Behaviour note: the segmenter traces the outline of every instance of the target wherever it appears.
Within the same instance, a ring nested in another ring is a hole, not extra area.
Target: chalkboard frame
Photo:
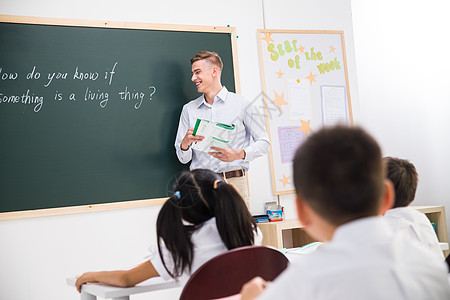
[[[237,51],[237,43],[236,28],[231,26],[204,26],[190,25],[131,22],[91,20],[56,18],[49,18],[22,16],[4,15],[0,15],[0,23],[9,23],[45,25],[85,27],[119,29],[152,30],[190,32],[221,33],[226,33],[230,35],[234,74],[235,90],[238,94],[241,92]],[[155,198],[130,201],[124,201],[87,205],[27,210],[0,213],[0,220],[9,220],[51,216],[82,213],[104,211],[110,210],[157,206],[163,205],[167,198]]]

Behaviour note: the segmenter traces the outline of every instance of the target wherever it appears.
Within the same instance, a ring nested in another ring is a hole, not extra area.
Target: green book
[[[234,132],[235,126],[234,124],[229,125],[224,123],[214,122],[202,119],[197,119],[194,129],[193,134],[194,135],[204,136],[205,138],[200,142],[194,142],[190,148],[207,153],[213,151],[209,148],[211,147],[228,148],[228,144]]]

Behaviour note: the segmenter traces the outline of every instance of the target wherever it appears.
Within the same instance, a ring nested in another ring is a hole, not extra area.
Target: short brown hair
[[[413,164],[408,161],[408,160],[390,157],[386,157],[384,160],[386,167],[386,177],[391,180],[395,188],[395,199],[394,208],[401,207],[406,207],[414,200],[417,187],[418,183],[418,175],[416,170]]]
[[[314,133],[300,146],[296,153],[293,164],[294,184],[298,195],[319,215],[330,223],[338,226],[356,219],[377,215],[380,206],[384,188],[384,166],[380,148],[375,139],[362,129],[357,127],[338,126],[324,128]]]
[[[223,65],[222,61],[220,57],[216,52],[208,51],[200,51],[192,58],[191,59],[191,65],[195,62],[201,60],[206,59],[212,64],[216,66],[222,71]]]

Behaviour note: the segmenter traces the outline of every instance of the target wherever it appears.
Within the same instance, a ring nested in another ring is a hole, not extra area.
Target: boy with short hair
[[[413,164],[407,160],[390,157],[385,157],[384,161],[386,168],[386,177],[393,183],[395,191],[395,202],[392,209],[385,212],[385,219],[392,227],[395,232],[400,232],[409,238],[418,242],[424,246],[431,249],[439,259],[444,260],[444,256],[439,244],[436,234],[429,220],[426,215],[414,209],[407,207],[414,201],[418,180],[418,174]]]
[[[301,257],[293,263],[264,291],[267,283],[261,278],[256,278],[244,285],[241,295],[243,300],[254,299],[260,295],[259,299],[382,299],[450,299],[450,287],[447,276],[447,267],[429,251],[410,241],[395,235],[381,215],[392,206],[394,195],[393,184],[385,178],[381,151],[375,140],[362,129],[338,126],[322,129],[310,136],[297,151],[294,160],[294,183],[297,195],[296,200],[298,217],[308,234],[315,239],[328,242],[315,252]]]

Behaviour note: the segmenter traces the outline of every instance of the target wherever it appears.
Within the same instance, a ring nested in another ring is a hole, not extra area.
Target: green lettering
[[[270,57],[273,61],[277,61],[279,57],[279,55],[275,49],[274,51],[275,45],[271,43],[272,44],[269,44],[267,48],[269,52],[273,53],[270,56]]]
[[[305,52],[306,59],[309,60],[310,60],[309,53],[307,52]]]
[[[292,52],[293,49],[292,48],[290,45],[290,42],[289,41],[285,41],[284,43],[287,54],[288,53]]]
[[[311,51],[311,60],[317,60],[317,56],[315,52],[314,53],[314,49],[312,46]]]
[[[325,63],[325,65],[324,66],[326,71],[329,72],[330,71],[330,67],[329,63]]]
[[[317,67],[320,73],[323,74],[325,73],[324,65],[322,62],[319,66],[318,64]]]
[[[331,70],[335,70],[335,65],[334,61],[331,61],[330,64],[330,68]]]
[[[299,61],[300,57],[301,56],[297,55],[295,57],[295,61],[296,69],[300,69]]]
[[[283,50],[283,46],[280,44],[278,44],[277,47],[280,55],[283,56],[285,55],[285,51]]]
[[[341,63],[337,61],[337,56],[334,61],[335,61],[336,67],[337,70],[341,69],[340,64]]]
[[[289,59],[288,62],[289,67],[292,68],[294,67],[294,61],[291,59]]]
[[[318,60],[323,60],[323,57],[321,52],[317,52],[317,56]]]
[[[292,41],[294,52],[297,52],[298,50],[297,44],[297,40],[294,40]]]

